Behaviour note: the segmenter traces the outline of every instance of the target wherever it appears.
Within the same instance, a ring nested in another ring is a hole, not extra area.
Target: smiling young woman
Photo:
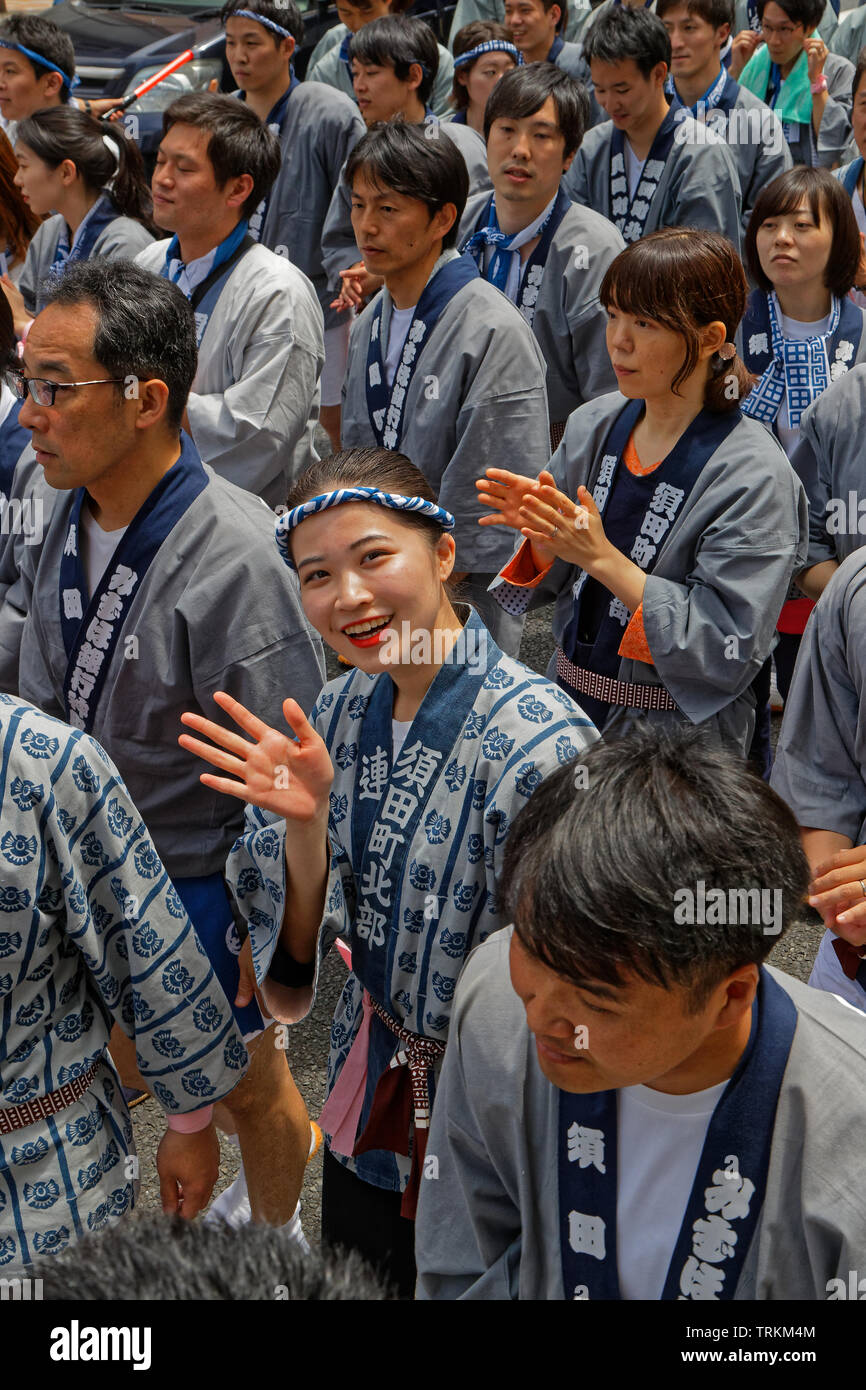
[[[323,1178],[323,1240],[360,1250],[410,1297],[414,1286],[414,1214],[435,1077],[444,1051],[455,984],[469,950],[501,925],[494,888],[510,820],[548,773],[595,741],[596,731],[568,695],[501,652],[475,613],[458,614],[446,586],[454,565],[453,517],[438,504],[424,476],[400,453],[373,448],[344,451],[313,466],[294,487],[276,531],[280,550],[298,576],[305,615],[333,650],[351,659],[354,669],[325,686],[308,722],[297,703],[286,700],[283,711],[296,740],[221,694],[216,699],[247,739],[197,716],[184,715],[184,724],[213,742],[185,734],[179,741],[227,775],[203,774],[205,785],[248,801],[246,832],[229,857],[228,875],[250,930],[256,971],[269,1012],[283,1022],[299,1022],[312,1006],[321,961],[337,940],[351,952],[351,970],[332,1024],[326,1107],[320,1121],[327,1145]]]

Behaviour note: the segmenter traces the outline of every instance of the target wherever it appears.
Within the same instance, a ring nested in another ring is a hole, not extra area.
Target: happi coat
[[[54,214],[40,225],[29,245],[19,285],[28,312],[33,316],[45,306],[50,288],[48,282],[60,240],[66,233],[66,224],[62,214]],[[87,258],[124,259],[135,259],[138,254],[153,243],[153,237],[141,223],[125,216],[118,215],[102,227]]]
[[[137,1173],[126,1157],[135,1153],[128,1111],[107,1047],[114,1022],[135,1040],[138,1066],[167,1114],[184,1114],[225,1097],[243,1077],[249,1059],[228,1004],[135,805],[114,764],[94,739],[7,695],[0,695],[0,1057],[0,1112],[39,1099],[97,1068],[91,1086],[64,1109],[0,1136],[0,1277],[114,1223],[134,1206],[139,1188]]]

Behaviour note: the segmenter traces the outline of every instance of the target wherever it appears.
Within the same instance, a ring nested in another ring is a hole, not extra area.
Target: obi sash
[[[644,410],[643,400],[630,401],[613,421],[601,451],[601,459],[592,482],[592,494],[604,522],[607,539],[650,575],[666,540],[709,459],[741,419],[738,410],[720,413],[701,410],[664,460],[650,475],[634,477],[622,461],[628,441]],[[621,601],[581,570],[573,587],[573,609],[561,643],[563,654],[575,666],[608,677],[618,677],[621,661],[618,651],[631,614]],[[606,718],[610,707],[581,693],[576,697],[595,724]]]
[[[23,404],[23,400],[16,400],[5,419],[0,426],[0,497],[9,499],[17,463],[23,450],[31,442],[31,432],[20,425],[18,417]]]
[[[777,1103],[797,1022],[797,1010],[788,993],[762,968],[748,1045],[712,1115],[661,1296],[662,1300],[732,1300],[760,1217],[765,1194]],[[558,1149],[560,1246],[565,1298],[617,1300],[621,1297],[617,1266],[617,1091],[606,1091],[579,1095],[560,1091]],[[651,1202],[646,1206],[646,1221],[654,1220]]]
[[[265,122],[271,132],[279,139],[281,136],[291,94],[299,84],[299,80],[295,77],[294,65],[290,65],[290,84],[269,112]],[[276,181],[249,219],[249,234],[256,242],[260,240],[271,198],[276,185]],[[238,92],[239,99],[246,101],[246,92]]]
[[[254,238],[248,233],[246,221],[242,219],[232,233],[219,246],[211,269],[205,279],[199,283],[188,297],[195,313],[197,347],[201,345],[210,317],[218,301],[225,284],[237,263],[255,244]],[[174,283],[178,282],[180,271],[173,278],[170,273],[171,261],[179,259],[179,240],[175,234],[168,247],[161,272],[162,278],[172,278]]]
[[[769,293],[756,289],[749,296],[741,330],[744,363],[761,378],[741,405],[744,414],[770,424],[775,422],[787,385],[789,414],[792,426],[796,426],[803,411],[834,381],[845,374],[855,364],[863,329],[863,311],[847,297],[833,302],[838,308],[838,317],[825,338],[820,362],[814,363],[808,340],[788,342],[786,350],[787,371],[780,360],[781,324],[772,322]]]
[[[530,328],[533,324],[536,306],[548,254],[558,227],[572,205],[571,201],[560,187],[552,209],[542,226],[539,242],[523,267],[518,295],[517,306]],[[480,275],[485,276],[483,267],[485,244],[480,240],[473,246],[479,233],[496,221],[494,194],[481,210],[472,235],[465,240],[461,248],[461,253],[470,255],[476,261]]]
[[[675,112],[670,109],[656,135],[646,160],[633,199],[629,194],[625,157],[625,133],[615,128],[611,134],[609,187],[610,215],[627,244],[643,237],[651,205],[664,171],[666,162],[674,143],[678,120]]]
[[[79,545],[81,509],[87,493],[83,488],[75,491],[59,575],[59,598],[61,629],[68,662],[63,687],[68,723],[90,733],[109,668],[126,620],[149,567],[167,536],[209,481],[193,443],[183,434],[180,457],[154,488],[123,535],[90,600]]]
[[[90,210],[80,227],[70,247],[65,221],[55,249],[50,274],[56,275],[61,274],[68,264],[81,260],[89,259],[97,241],[107,227],[121,216],[120,211],[108,193],[103,193]]]
[[[388,343],[383,344],[381,330],[385,295],[380,295],[373,311],[366,365],[366,394],[368,413],[378,446],[393,450],[399,449],[402,434],[405,400],[423,350],[440,316],[451,300],[463,287],[479,277],[478,269],[470,257],[460,256],[445,263],[429,280],[419,300],[405,340],[401,359],[390,391],[386,382],[384,361]]]

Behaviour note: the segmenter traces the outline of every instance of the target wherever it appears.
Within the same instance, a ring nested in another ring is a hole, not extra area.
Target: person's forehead
[[[360,169],[353,175],[352,186],[352,192],[357,196],[362,196],[374,200],[386,200],[390,202],[398,202],[402,205],[410,205],[421,201],[400,193],[381,184],[373,182],[370,177],[364,169]]]
[[[504,113],[496,120],[515,121],[531,127],[536,126],[540,127],[544,126],[559,129],[558,115],[555,101],[552,95],[547,97],[542,105],[528,116],[518,117],[511,113]]]
[[[206,162],[210,136],[209,130],[177,121],[162,138],[159,149],[167,150],[176,155],[184,155],[199,162]]]
[[[769,18],[771,23],[789,23],[794,25],[800,22],[791,18],[782,7],[775,3],[774,0],[769,0],[764,9],[762,18]]]
[[[634,79],[642,75],[634,58],[625,58],[613,63],[608,63],[601,59],[593,57],[590,62],[590,67],[594,77],[597,71],[600,75],[615,83]]]
[[[48,305],[35,319],[29,331],[24,351],[24,363],[28,373],[37,375],[46,372],[67,372],[74,376],[83,364],[94,364],[93,347],[96,325],[96,313],[92,306],[85,304],[72,305]]]
[[[702,23],[706,23],[702,16],[694,12],[690,11],[688,6],[684,3],[669,6],[662,17],[662,23],[681,23],[687,21],[693,21]]]

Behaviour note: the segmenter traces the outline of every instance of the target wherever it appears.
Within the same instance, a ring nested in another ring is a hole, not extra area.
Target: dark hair
[[[443,237],[443,250],[455,246],[460,222],[468,195],[469,177],[463,154],[447,136],[429,140],[420,127],[396,117],[390,121],[375,123],[358,142],[347,159],[344,176],[346,184],[351,188],[355,175],[362,171],[373,185],[424,202],[430,218],[448,203],[456,205],[457,215],[453,226]]]
[[[727,23],[730,27],[732,32],[735,20],[735,7],[734,0],[656,0],[655,13],[661,20],[669,10],[681,4],[685,4],[688,15],[702,19],[712,27],[716,29]]]
[[[454,58],[469,52],[478,45],[494,40],[512,42],[510,33],[503,24],[492,21],[478,20],[463,26],[454,38],[452,49]],[[466,74],[472,70],[480,58],[476,58],[459,68],[455,68],[450,100],[452,106],[459,110],[466,110],[469,104],[469,96],[466,86],[457,79],[460,73]],[[480,55],[486,57],[491,55]]]
[[[32,237],[41,223],[41,219],[23,199],[20,190],[13,181],[19,167],[10,143],[4,132],[0,132],[0,235],[16,261],[23,260]]]
[[[280,145],[276,137],[246,104],[232,97],[215,93],[195,92],[183,96],[171,104],[163,114],[163,135],[168,134],[174,124],[182,123],[207,131],[210,137],[207,152],[218,188],[224,187],[229,180],[248,173],[253,179],[253,190],[241,208],[241,217],[248,217],[269,192],[279,173],[281,165]]]
[[[70,36],[53,21],[40,14],[16,13],[0,21],[0,37],[43,56],[66,75],[71,83],[75,75],[75,54]],[[36,63],[25,55],[21,55],[33,69],[37,80],[53,71],[51,67]],[[70,86],[63,86],[60,91],[61,101],[68,102],[70,93]]]
[[[802,24],[808,34],[816,29],[822,18],[825,10],[825,0],[774,0],[794,24]],[[757,0],[758,19],[762,19],[767,0]]]
[[[19,364],[16,346],[16,336],[14,328],[14,321],[11,308],[5,294],[0,294],[0,371],[17,368]]]
[[[489,96],[484,117],[485,140],[489,138],[490,129],[497,119],[506,118],[518,120],[534,115],[549,98],[553,98],[559,124],[564,140],[563,156],[567,157],[575,152],[581,143],[590,119],[590,102],[584,86],[550,62],[542,61],[519,67],[503,76]]]
[[[279,0],[279,4],[271,0],[227,0],[220,13],[220,20],[224,29],[228,19],[232,18],[238,10],[245,10],[270,20],[289,32],[294,38],[297,46],[301,45],[304,39],[304,26],[302,16],[294,0]],[[262,24],[263,31],[273,39],[275,47],[279,47],[283,40],[281,35]]]
[[[645,9],[635,10],[622,5],[600,12],[583,39],[583,56],[589,64],[593,59],[612,65],[632,59],[644,78],[648,78],[658,63],[664,62],[670,70],[671,60],[671,43],[665,27],[657,15]]]
[[[761,190],[754,205],[744,240],[744,256],[751,278],[764,292],[771,292],[773,285],[761,265],[757,250],[757,234],[763,221],[795,212],[805,199],[817,225],[828,218],[832,228],[832,241],[824,276],[824,284],[837,298],[845,297],[856,281],[861,251],[861,240],[852,204],[841,183],[826,168],[799,165],[779,175]]]
[[[110,378],[160,379],[170,388],[166,422],[174,430],[178,431],[197,367],[195,316],[189,301],[175,285],[128,260],[98,257],[69,264],[61,278],[51,280],[47,303],[67,307],[89,304],[98,316],[92,353]],[[122,383],[115,388],[120,395],[125,390]]]
[[[438,44],[432,29],[422,20],[402,15],[389,14],[378,18],[365,25],[353,35],[349,47],[349,57],[363,63],[393,68],[396,78],[403,83],[409,80],[411,65],[419,65],[422,70],[422,79],[417,91],[418,98],[425,107],[432,91],[439,64]]]
[[[860,49],[857,59],[854,76],[852,81],[851,96],[852,104],[857,92],[858,88],[866,71],[866,47]]]
[[[606,309],[613,305],[628,314],[651,319],[683,337],[686,351],[683,363],[672,383],[674,393],[697,367],[700,344],[700,330],[717,320],[725,324],[728,342],[732,341],[745,309],[748,287],[740,258],[729,240],[719,234],[698,229],[667,228],[649,234],[622,251],[610,264],[600,285],[599,300]],[[707,380],[704,407],[717,413],[735,409],[756,380],[736,354],[717,371],[714,366]],[[737,384],[733,393],[729,389],[732,379]]]
[[[394,1296],[356,1251],[304,1251],[283,1229],[260,1225],[248,1225],[241,1236],[225,1222],[187,1221],[157,1213],[123,1220],[98,1235],[87,1234],[57,1256],[41,1261],[28,1272],[41,1280],[46,1301],[140,1300],[155,1301],[274,1301],[277,1289],[285,1289],[290,1300],[325,1301],[388,1301]]]
[[[556,33],[561,34],[564,32],[568,18],[568,0],[539,0],[545,13],[549,13],[554,4],[558,5],[561,11],[559,20],[556,26]]]
[[[140,221],[152,231],[152,204],[142,157],[135,142],[127,138],[118,124],[99,121],[72,105],[41,109],[19,123],[16,138],[53,170],[65,160],[72,160],[87,190],[97,193],[110,184],[110,195],[121,215]]]
[[[578,784],[573,762],[547,776],[514,820],[507,838],[498,894],[505,921],[512,920],[522,945],[547,966],[578,986],[621,986],[627,973],[668,989],[674,984],[688,988],[695,1013],[726,975],[746,964],[761,964],[781,936],[798,918],[810,875],[793,812],[749,767],[735,750],[723,747],[708,731],[686,725],[666,726],[643,724],[622,738],[594,744],[581,758],[582,779]],[[681,890],[699,894],[702,881],[706,892],[721,888],[728,901],[743,905],[742,893],[781,890],[781,933],[765,934],[760,911],[725,913],[729,917],[755,916],[757,921],[716,924],[677,921],[676,913],[688,900]]]

